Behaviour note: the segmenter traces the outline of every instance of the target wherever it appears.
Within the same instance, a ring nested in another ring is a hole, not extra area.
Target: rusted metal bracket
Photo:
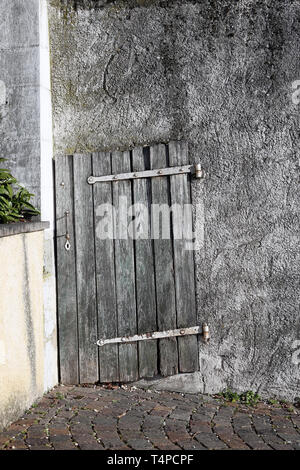
[[[208,343],[210,339],[210,333],[208,324],[204,323],[202,327],[202,333],[203,341],[206,343]]]
[[[92,184],[104,182],[113,182],[120,181],[153,177],[169,176],[174,175],[185,174],[189,173],[194,175],[197,179],[203,178],[203,171],[200,164],[190,165],[174,167],[164,168],[165,169],[148,170],[144,171],[127,173],[113,175],[99,176],[101,177],[91,176],[87,179],[88,184],[92,185]]]
[[[96,344],[100,347],[109,344],[130,343],[138,341],[153,340],[167,338],[182,336],[193,335],[197,335],[201,333],[201,329],[198,325],[194,327],[191,327],[171,330],[160,332],[152,332],[139,335],[135,335],[126,337],[121,337],[109,339],[102,339],[98,340]]]

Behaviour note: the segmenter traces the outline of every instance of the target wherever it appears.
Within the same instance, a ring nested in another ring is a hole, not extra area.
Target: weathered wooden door
[[[162,205],[182,207],[191,203],[190,175],[180,168],[178,173],[167,176],[163,174],[155,177],[136,178],[136,173],[129,178],[118,180],[117,176],[111,180],[88,185],[88,179],[92,176],[114,175],[188,165],[187,144],[180,142],[173,142],[168,145],[161,144],[125,152],[99,153],[57,157],[56,164],[57,275],[58,283],[58,312],[60,371],[62,383],[127,382],[158,375],[166,376],[184,372],[192,372],[198,369],[197,335],[106,345],[99,348],[95,343],[100,339],[133,336],[131,335],[189,327],[197,325],[195,299],[194,252],[185,248],[186,239],[174,236],[179,227],[178,211],[168,213],[171,237],[161,235],[153,240],[153,228],[150,224],[152,207]],[[124,214],[125,202],[131,209],[132,221],[138,221],[131,231],[140,230],[145,220],[142,237],[125,237],[128,219]],[[103,237],[103,224],[107,222],[113,213],[113,236]],[[191,224],[191,213],[183,223]]]

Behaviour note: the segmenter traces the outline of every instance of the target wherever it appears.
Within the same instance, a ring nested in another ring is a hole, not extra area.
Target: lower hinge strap
[[[151,332],[143,334],[130,336],[121,337],[109,339],[102,339],[98,340],[96,344],[100,347],[109,344],[130,343],[138,341],[153,340],[167,338],[177,337],[191,335],[196,335],[201,333],[201,329],[198,325],[194,327],[190,327],[170,330],[164,331]]]

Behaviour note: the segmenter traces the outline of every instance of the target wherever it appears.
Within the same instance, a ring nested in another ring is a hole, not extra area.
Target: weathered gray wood
[[[136,270],[137,322],[138,320],[138,334],[152,332],[157,331],[155,288],[154,267],[154,254],[151,236],[150,216],[151,212],[151,193],[150,180],[142,179],[133,181],[133,188],[134,202],[136,209],[134,214],[135,218],[135,248]],[[158,354],[157,341],[151,341],[141,342],[138,344],[139,352],[139,373],[140,377],[152,377],[157,375]],[[141,171],[146,169],[144,152],[142,147],[132,150],[132,161],[133,171]],[[138,204],[144,205],[139,207]]]
[[[196,324],[195,286],[194,267],[194,255],[193,251],[187,249],[187,244],[186,235],[192,234],[192,212],[188,207],[183,205],[191,204],[190,185],[187,174],[183,175],[170,176],[171,192],[171,205],[177,204],[182,210],[174,211],[172,219],[174,240],[174,255],[176,294],[177,316],[177,324],[178,328],[191,326]],[[180,372],[192,372],[198,370],[198,345],[196,336],[187,336],[178,339],[179,355],[179,368]],[[170,166],[183,165],[188,163],[188,153],[187,144],[183,142],[171,142],[169,145],[169,160]],[[184,208],[186,212],[186,217],[183,218],[184,212]],[[183,228],[185,233],[180,232]],[[181,239],[175,237],[179,237],[182,235]]]
[[[75,217],[76,251],[77,291],[78,319],[79,345],[79,369],[80,383],[92,383],[99,380],[98,348],[95,344],[98,338],[97,323],[96,294],[95,265],[94,232],[93,201],[92,187],[87,184],[87,178],[91,173],[92,169],[91,164],[91,155],[74,155],[74,205]]]
[[[103,239],[104,224],[108,225],[112,220],[113,215],[107,207],[106,212],[101,210],[101,205],[107,204],[112,205],[112,190],[111,183],[107,182],[99,185],[95,185],[93,189],[95,229],[95,243],[97,289],[98,321],[98,326],[99,338],[114,338],[118,335],[115,282],[115,273],[114,242],[108,227],[107,239]],[[100,382],[119,382],[118,351],[118,345],[106,345],[99,351],[100,373]],[[111,173],[111,154],[102,152],[93,154],[92,159],[93,174],[106,175]]]
[[[74,223],[73,200],[73,156],[58,156],[56,159],[55,169],[56,183],[56,238],[57,260],[56,268],[57,272],[58,326],[60,371],[60,381],[65,384],[77,384],[79,380],[78,347],[77,303],[76,298],[76,261]],[[71,247],[69,251],[65,251],[66,218],[64,213],[69,210],[68,223],[68,228],[70,235],[70,241]]]
[[[172,239],[160,239],[154,239],[156,291],[158,328],[162,331],[176,328],[176,315],[175,292]],[[177,342],[176,338],[159,340],[160,373],[164,376],[172,375],[178,373],[178,357]],[[152,180],[152,204],[165,204],[169,205],[169,194],[168,181],[166,177],[160,177]],[[150,147],[150,161],[152,169],[167,167],[166,146],[161,144]]]
[[[186,240],[177,239],[181,226],[180,211],[166,217],[172,225],[171,232],[174,238],[150,240],[146,231],[144,239],[131,240],[127,238],[127,207],[119,202],[119,197],[125,198],[129,207],[133,202],[143,204],[149,208],[151,199],[153,204],[177,204],[179,208],[191,201],[188,175],[159,176],[155,178],[103,183],[93,186],[87,184],[87,178],[92,174],[103,175],[148,170],[143,149],[137,148],[132,151],[132,169],[129,152],[114,152],[111,159],[108,153],[67,157],[58,157],[56,165],[57,255],[59,344],[61,380],[65,383],[95,382],[100,378],[100,382],[130,382],[142,377],[151,377],[158,373],[157,366],[159,361],[159,372],[164,376],[184,372],[191,372],[198,369],[197,337],[191,336],[159,340],[157,349],[157,340],[136,343],[104,346],[99,351],[95,344],[101,337],[109,338],[196,326],[194,263],[193,252],[185,249]],[[165,145],[157,145],[150,148],[150,168],[155,169],[188,165],[187,147],[185,143],[171,142],[168,147],[169,163]],[[101,223],[101,215],[96,213],[101,204],[112,202],[123,220],[117,217],[114,229],[117,240],[98,238],[97,233]],[[66,211],[69,211],[68,224],[71,247],[70,251],[65,251]],[[135,215],[142,224],[146,215],[137,207]],[[184,228],[192,227],[192,212],[184,220]]]
[[[188,149],[188,145],[187,142],[183,141],[173,141],[168,144],[169,159],[169,163],[168,161],[170,167],[175,167],[185,165],[189,165]]]
[[[127,231],[127,211],[126,202],[129,208],[132,203],[132,186],[130,181],[122,181],[113,183],[113,203],[117,213],[115,226],[116,234],[115,246],[116,272],[116,283],[118,322],[118,334],[121,336],[131,335],[137,332],[135,289],[135,277],[133,240],[128,238]],[[130,344],[119,345],[119,373],[121,382],[130,382],[138,379],[138,364],[137,343]],[[129,152],[112,152],[112,169],[113,173],[127,172],[131,169]]]

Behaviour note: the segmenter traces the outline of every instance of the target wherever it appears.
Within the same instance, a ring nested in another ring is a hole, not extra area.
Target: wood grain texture
[[[136,308],[135,285],[135,269],[133,240],[128,238],[126,234],[127,230],[127,207],[131,206],[132,202],[132,185],[130,181],[122,181],[113,183],[113,203],[116,210],[116,218],[115,229],[116,233],[115,248],[116,290],[118,321],[118,332],[120,336],[125,336],[134,334],[137,330]],[[138,358],[137,343],[131,344],[124,344],[119,345],[119,370],[121,382],[130,382],[138,379]],[[131,171],[130,152],[112,152],[112,170],[114,174]]]
[[[112,203],[112,187],[110,182],[94,185],[93,190],[95,229],[95,244],[96,266],[97,293],[98,326],[99,338],[107,339],[117,337],[118,333],[115,280],[114,241],[108,228],[107,238],[103,239],[103,233],[106,228],[104,225],[112,223],[113,214],[109,211],[109,207]],[[101,383],[110,382],[119,382],[118,349],[118,345],[107,345],[99,349],[100,379]],[[106,175],[111,173],[111,158],[110,153],[101,152],[92,154],[92,160],[93,174]],[[105,204],[109,205],[105,208]]]
[[[154,255],[153,244],[151,238],[151,227],[150,223],[151,205],[151,181],[148,179],[141,179],[133,181],[133,192],[135,208],[135,250],[136,272],[137,319],[138,321],[138,334],[157,331],[156,306],[155,279],[154,274]],[[140,377],[152,377],[158,374],[158,345],[156,340],[138,343],[139,353],[139,373]],[[142,148],[135,148],[132,152],[132,161],[133,171],[142,171],[146,169],[145,155]]]
[[[175,277],[176,290],[177,324],[178,327],[196,326],[195,281],[194,268],[194,255],[193,251],[188,250],[186,237],[192,235],[192,209],[187,205],[191,204],[190,183],[187,175],[176,175],[170,177],[171,193],[171,205],[177,205],[178,210],[173,211],[172,221],[173,227],[173,233]],[[198,345],[196,336],[188,336],[186,337],[178,338],[179,356],[179,368],[180,372],[192,372],[198,370]],[[188,163],[188,153],[187,144],[182,142],[171,142],[169,145],[169,158],[170,166],[182,165]]]
[[[56,202],[56,246],[57,254],[56,261],[57,283],[58,323],[59,360],[60,364],[60,381],[65,384],[77,384],[79,380],[78,345],[78,337],[76,289],[76,257],[75,244],[73,198],[73,156],[57,156],[55,164]],[[70,235],[70,241],[71,247],[69,251],[65,250],[66,221],[65,212],[69,211],[68,222],[68,228]]]
[[[77,296],[78,314],[79,350],[79,363],[80,383],[92,383],[99,380],[98,348],[95,344],[98,338],[96,296],[95,250],[94,247],[94,230],[93,197],[92,189],[87,183],[87,179],[91,174],[92,170],[91,159],[91,155],[74,155],[74,201],[76,245]]]
[[[188,161],[187,145],[182,142],[171,142],[168,146],[160,144],[147,149],[137,148],[130,152],[97,153],[86,155],[63,156],[58,159],[56,165],[57,256],[59,345],[61,380],[65,383],[121,382],[135,381],[140,377],[152,377],[158,374],[166,376],[198,370],[198,349],[196,336],[190,336],[115,345],[106,345],[99,349],[95,344],[99,338],[105,339],[157,331],[196,326],[194,252],[187,249],[184,230],[192,233],[192,211],[187,211],[182,221],[184,205],[191,202],[189,175],[185,174],[142,179],[98,183],[92,186],[87,183],[87,178],[92,175],[107,175],[186,165]],[[153,206],[168,209],[164,214],[165,231],[157,230],[155,223],[159,226],[162,219],[154,217]],[[71,247],[70,251],[65,251],[66,211],[69,211],[68,224]],[[128,236],[128,208],[134,203],[131,231],[134,239]],[[176,209],[170,215],[170,205],[176,204]],[[106,226],[110,215],[112,231]],[[110,233],[103,237],[106,227]],[[107,210],[113,204],[112,213]],[[159,237],[152,240],[154,234]]]
[[[162,331],[176,328],[176,317],[175,286],[173,260],[173,248],[171,239],[164,239],[160,238],[154,240],[155,264],[156,297],[157,305],[157,314],[158,328]],[[173,375],[178,373],[178,357],[177,342],[176,338],[159,340],[159,350],[160,372],[163,376]],[[164,204],[169,205],[169,192],[168,181],[166,177],[159,177],[152,180],[152,204]],[[167,167],[166,146],[161,144],[150,147],[150,159],[151,169]]]

